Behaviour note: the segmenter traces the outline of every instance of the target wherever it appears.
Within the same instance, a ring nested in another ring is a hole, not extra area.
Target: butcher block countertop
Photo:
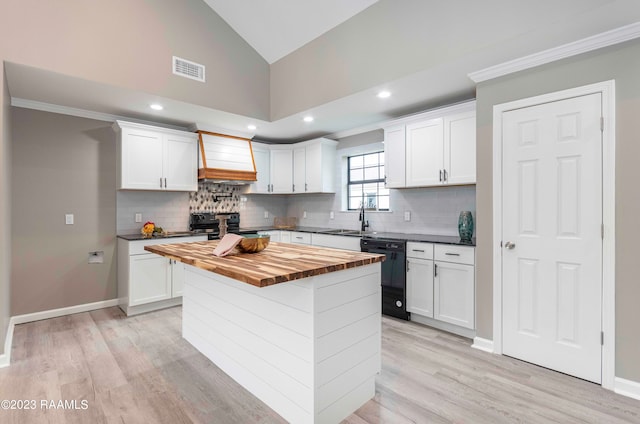
[[[145,250],[195,267],[222,275],[259,287],[263,287],[289,281],[384,261],[385,255],[365,253],[303,245],[271,242],[264,251],[256,253],[242,253],[235,251],[226,257],[217,257],[211,253],[220,241],[195,242],[145,246]]]

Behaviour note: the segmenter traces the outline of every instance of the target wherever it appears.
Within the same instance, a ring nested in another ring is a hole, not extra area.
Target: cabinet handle
[[[294,237],[297,239],[303,239],[303,237],[299,236]]]
[[[444,171],[444,181],[446,182],[448,179],[448,173],[446,169]]]
[[[409,272],[410,270],[409,261],[407,261],[406,264],[406,272]]]
[[[305,185],[305,192],[308,191],[308,187],[307,189],[308,186],[306,182]]]
[[[426,250],[418,249],[412,249],[413,252],[420,252],[424,253],[425,251]]]
[[[438,269],[437,264],[434,264],[434,277],[438,275],[437,270]]]
[[[439,170],[439,181],[441,182],[443,181],[443,177],[442,170]]]
[[[445,255],[452,256],[460,256],[460,254],[458,253],[451,253],[447,252],[446,254],[445,252]]]
[[[295,184],[293,184],[292,187],[292,192],[295,192]]]
[[[160,188],[164,187],[163,186],[162,181],[162,176],[160,179]]]
[[[167,188],[167,180],[168,179],[164,178],[164,187]]]

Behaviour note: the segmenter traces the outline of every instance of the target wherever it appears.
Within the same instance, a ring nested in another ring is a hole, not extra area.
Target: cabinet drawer
[[[435,245],[434,256],[436,261],[443,261],[463,264],[474,265],[474,248],[472,247],[452,245],[440,244],[442,245]]]
[[[291,232],[291,238],[290,242],[292,243],[303,244],[311,244],[311,233],[299,232]]]
[[[407,257],[413,258],[426,259],[433,259],[434,246],[430,243],[407,242]]]

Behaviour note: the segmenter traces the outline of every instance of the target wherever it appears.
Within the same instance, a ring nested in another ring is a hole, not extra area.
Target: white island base
[[[236,381],[291,423],[339,423],[375,395],[375,377],[381,370],[381,313],[380,262],[372,264],[290,281],[261,288],[187,265],[183,301],[183,337]]]

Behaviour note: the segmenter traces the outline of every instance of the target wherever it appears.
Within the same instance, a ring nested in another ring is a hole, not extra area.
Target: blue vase
[[[458,225],[458,229],[461,241],[464,242],[471,242],[472,236],[473,236],[474,226],[473,217],[471,211],[462,211],[459,216]]]

